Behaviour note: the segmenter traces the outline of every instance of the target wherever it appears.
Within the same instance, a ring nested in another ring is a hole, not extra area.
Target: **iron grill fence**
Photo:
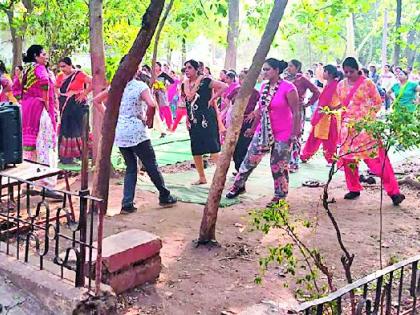
[[[95,210],[100,208],[102,200],[89,195],[89,190],[74,192],[59,190],[51,190],[42,185],[10,176],[2,175],[0,181],[0,251],[27,263],[37,265],[40,270],[46,270],[73,282],[76,287],[86,287],[91,291],[99,292],[101,278],[100,267],[95,269],[95,265],[101,266],[101,246],[103,223],[103,216],[101,212],[97,216]],[[49,192],[53,192],[62,196],[62,201],[56,202],[48,198]],[[39,194],[33,196],[36,187]],[[95,239],[99,241],[94,243]]]
[[[301,304],[296,311],[302,314],[354,314],[359,315],[363,314],[370,315],[384,314],[389,315],[399,314],[403,315],[408,314],[418,314],[417,308],[419,307],[417,300],[420,293],[420,275],[419,268],[420,254],[385,268],[356,281],[338,290],[323,298]]]

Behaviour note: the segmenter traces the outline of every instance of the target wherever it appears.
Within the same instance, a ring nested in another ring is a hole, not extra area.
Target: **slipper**
[[[302,183],[302,185],[306,187],[315,188],[322,186],[322,185],[319,181],[315,180],[308,180]]]
[[[195,186],[207,184],[207,181],[204,181],[204,182],[200,180],[196,181],[190,184]]]

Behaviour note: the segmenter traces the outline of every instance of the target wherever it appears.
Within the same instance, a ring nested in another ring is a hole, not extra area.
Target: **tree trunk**
[[[407,66],[409,67],[413,67],[416,57],[416,53],[419,46],[419,44],[415,44],[418,42],[417,38],[419,37],[419,33],[417,31],[415,27],[408,32],[407,39],[407,45],[405,49],[405,54],[407,61]],[[414,24],[414,26],[418,25],[419,22],[420,24],[420,16],[418,16]],[[413,45],[415,46],[413,50]]]
[[[151,83],[155,82],[156,78],[156,76],[155,71],[154,71],[157,59],[158,46],[161,33],[164,26],[167,18],[172,7],[174,2],[174,0],[170,0],[170,1],[165,10],[164,16],[162,18],[159,23],[159,25],[155,35],[154,44],[153,54],[152,59],[152,64]]]
[[[228,10],[229,14],[228,19],[227,45],[224,69],[236,69],[237,51],[237,41],[239,34],[239,0],[229,0],[229,6]]]
[[[382,45],[381,60],[382,68],[388,63],[387,58],[387,52],[388,32],[388,15],[387,8],[384,8],[383,30],[382,39]]]
[[[186,48],[186,40],[184,36],[182,39],[182,58],[181,56],[182,62],[182,67],[185,64],[186,60],[187,49]]]
[[[221,197],[226,181],[226,177],[241,127],[246,106],[253,90],[257,79],[261,71],[262,66],[269,51],[283,15],[288,1],[286,0],[275,0],[271,14],[262,38],[255,54],[249,71],[240,89],[234,105],[232,116],[232,124],[228,129],[227,134],[221,155],[220,155],[207,200],[202,219],[198,243],[206,243],[215,241],[215,232],[218,210]]]
[[[12,69],[11,73],[13,73],[16,66],[21,65],[22,65],[23,40],[23,38],[22,34],[18,34],[18,32],[15,25],[14,16],[14,6],[12,6],[9,10],[5,11],[8,18],[9,27],[12,40],[12,52],[13,56],[12,61]]]
[[[94,97],[101,92],[106,89],[107,85],[106,77],[105,56],[103,33],[103,0],[90,0],[89,5],[90,40],[91,69],[92,75],[92,81],[93,95]],[[93,158],[96,164],[98,152],[99,141],[101,134],[102,115],[97,111],[94,105],[92,109],[93,113],[92,117],[93,145]],[[94,180],[94,189],[95,191],[97,186]]]
[[[122,95],[127,84],[134,76],[150,44],[162,12],[164,5],[164,0],[152,0],[142,19],[142,26],[132,46],[125,59],[119,66],[112,80],[102,126],[102,136],[99,142],[99,146],[97,164],[95,175],[97,177],[98,189],[98,197],[104,199],[102,211],[106,213],[109,189],[109,182],[111,166],[110,158],[115,135],[115,130],[117,122]]]
[[[346,20],[347,40],[346,53],[347,57],[349,56],[357,58],[357,54],[355,46],[355,41],[354,22],[354,15],[352,12],[349,17],[348,16]]]
[[[397,0],[396,15],[396,23],[395,28],[396,26],[395,32],[396,30],[396,36],[395,40],[394,49],[393,64],[397,66],[398,65],[400,60],[401,46],[401,29],[400,31],[401,26],[401,22],[402,4],[402,0]]]

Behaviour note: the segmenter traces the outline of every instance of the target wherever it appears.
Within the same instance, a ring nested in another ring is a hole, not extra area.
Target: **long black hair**
[[[358,74],[361,75],[362,75],[362,71],[360,71],[360,69],[359,65],[357,61],[354,57],[347,57],[343,62],[343,70],[344,68],[344,67],[348,67],[358,71]]]
[[[278,70],[279,70],[279,74],[282,74],[284,70],[288,67],[288,63],[283,60],[279,60],[275,58],[268,58],[270,59],[266,59],[265,62],[266,63],[272,68]]]
[[[5,65],[3,61],[1,59],[0,62],[0,74],[7,73],[8,73]]]
[[[44,49],[41,45],[31,45],[28,49],[26,53],[23,57],[23,62],[27,63],[36,62],[35,56],[36,57],[40,56],[40,55]]]

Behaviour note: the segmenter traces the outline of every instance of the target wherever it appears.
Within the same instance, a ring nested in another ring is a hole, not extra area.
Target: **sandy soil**
[[[152,193],[138,190],[136,200],[139,209],[137,213],[129,215],[117,215],[105,218],[106,235],[133,228],[142,229],[159,235],[163,241],[162,257],[163,267],[159,282],[138,288],[120,296],[119,314],[235,314],[256,303],[269,300],[295,303],[293,288],[295,281],[293,277],[284,274],[280,267],[271,267],[264,278],[262,285],[255,285],[254,280],[259,268],[258,261],[260,256],[267,253],[266,247],[284,240],[279,232],[273,232],[266,236],[250,229],[248,212],[253,209],[262,208],[267,203],[267,199],[256,200],[252,203],[244,203],[220,210],[217,227],[217,239],[222,247],[211,248],[203,247],[196,248],[193,241],[197,238],[203,207],[199,205],[180,203],[172,209],[160,209],[157,204],[157,196]],[[333,181],[331,188],[331,194],[337,201],[332,208],[343,233],[343,238],[351,253],[355,254],[353,269],[354,277],[358,278],[379,269],[379,211],[380,191],[378,185],[366,187],[359,199],[354,201],[343,200],[343,196],[346,191],[343,181]],[[405,258],[417,254],[420,247],[420,192],[404,186],[401,191],[408,197],[400,207],[394,207],[388,197],[384,196],[383,216],[384,220],[383,249],[384,263]],[[320,202],[321,188],[306,188],[302,187],[291,191],[288,199],[290,203],[290,210],[296,220],[305,218],[317,223],[313,228],[302,232],[303,239],[312,247],[318,248],[333,271],[337,287],[345,284],[344,277],[340,263],[341,255],[332,225],[325,213]],[[118,184],[121,179],[112,179],[109,214],[118,213],[122,191],[122,186]],[[289,284],[288,289],[283,286]]]

